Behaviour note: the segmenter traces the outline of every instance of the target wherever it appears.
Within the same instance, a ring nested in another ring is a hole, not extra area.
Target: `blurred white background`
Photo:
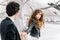
[[[7,16],[5,11],[7,11],[5,9],[7,4],[9,3],[7,2],[14,1],[15,1],[19,3],[20,5],[21,3],[21,9],[19,13],[19,15],[15,21],[17,26],[18,26],[18,30],[21,31],[25,29],[26,27],[27,18],[28,20],[33,10],[38,9],[39,9],[43,10],[44,14],[45,24],[43,28],[41,30],[41,38],[40,36],[39,40],[60,40],[60,10],[57,8],[54,7],[58,5],[60,4],[60,0],[0,0],[0,22]],[[47,4],[49,3],[49,4],[53,3],[55,6],[53,6],[49,7],[51,6]],[[57,3],[57,4],[56,5],[56,3]],[[60,6],[59,5],[59,7],[60,7]],[[47,9],[47,7],[48,7],[48,8]],[[23,24],[24,24],[24,25],[23,26]],[[1,40],[1,37],[0,39]]]

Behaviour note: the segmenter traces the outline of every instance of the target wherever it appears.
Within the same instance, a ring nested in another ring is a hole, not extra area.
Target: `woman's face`
[[[35,16],[36,18],[37,19],[39,20],[41,17],[41,13],[39,13]]]

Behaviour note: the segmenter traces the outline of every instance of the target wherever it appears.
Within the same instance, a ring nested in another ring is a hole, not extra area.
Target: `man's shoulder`
[[[13,29],[15,26],[13,22],[9,19],[4,18],[6,19],[2,20],[1,25],[3,27],[7,29]]]
[[[3,22],[12,22],[10,18],[6,17],[6,18],[1,21]]]
[[[8,18],[4,18],[6,19],[2,20],[1,24],[5,24],[8,25],[9,24],[13,24],[11,20]]]

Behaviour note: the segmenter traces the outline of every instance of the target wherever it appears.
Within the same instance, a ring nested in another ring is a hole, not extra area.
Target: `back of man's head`
[[[8,16],[12,16],[16,14],[16,12],[18,12],[20,8],[20,5],[18,3],[14,2],[9,2],[7,6],[6,7],[6,12]]]

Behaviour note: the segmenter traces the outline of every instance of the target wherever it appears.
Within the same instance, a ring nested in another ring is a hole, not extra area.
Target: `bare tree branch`
[[[27,4],[31,9],[33,12],[33,8],[28,4]]]
[[[56,2],[53,6],[49,6],[44,8],[41,8],[42,10],[47,9],[53,7],[55,7],[60,1],[60,0]]]
[[[0,5],[5,6],[7,5],[5,4],[0,3]]]

